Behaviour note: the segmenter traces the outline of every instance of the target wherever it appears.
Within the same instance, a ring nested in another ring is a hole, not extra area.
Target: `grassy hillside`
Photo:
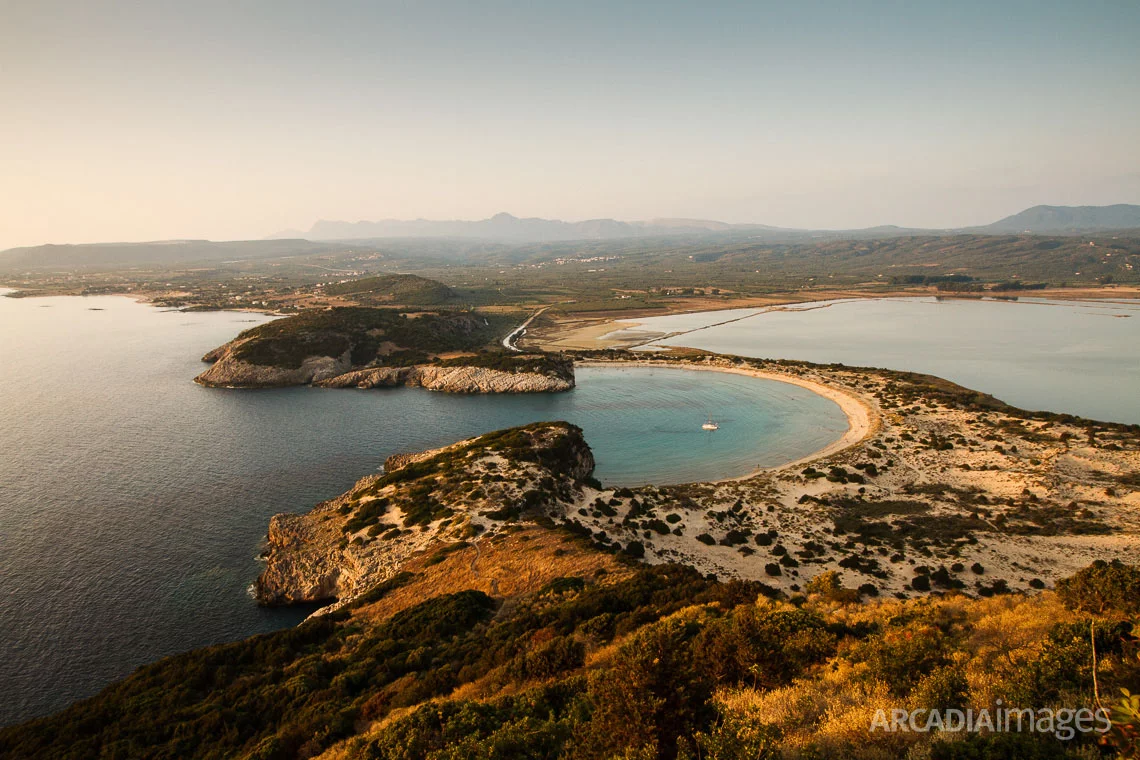
[[[414,275],[397,274],[363,278],[327,285],[323,289],[325,294],[332,296],[347,296],[361,305],[373,305],[383,303],[391,303],[411,305],[438,305],[454,301],[457,295],[451,288],[437,281]]]
[[[425,361],[431,353],[473,350],[493,345],[509,330],[514,321],[509,316],[466,312],[423,312],[411,314],[398,310],[361,307],[345,307],[326,310],[314,310],[263,324],[241,333],[235,343],[234,358],[255,364],[297,368],[309,356],[337,357],[349,351],[353,366],[404,366]]]
[[[805,594],[782,600],[759,583],[723,583],[679,566],[626,566],[564,533],[536,527],[503,533],[481,550],[459,545],[422,558],[351,606],[280,632],[179,655],[156,663],[56,715],[0,731],[0,755],[27,758],[401,758],[891,758],[1090,758],[1088,737],[1062,743],[1051,734],[952,736],[935,733],[868,733],[876,709],[993,707],[997,699],[1021,707],[1095,707],[1094,686],[1112,703],[1118,686],[1136,686],[1140,671],[1130,625],[1139,613],[1140,572],[1131,567],[1101,564],[1036,597],[1009,595],[976,601],[958,595],[863,604],[826,574],[811,581]],[[1110,739],[1127,747],[1126,715]],[[519,579],[506,590],[487,583],[495,576]]]

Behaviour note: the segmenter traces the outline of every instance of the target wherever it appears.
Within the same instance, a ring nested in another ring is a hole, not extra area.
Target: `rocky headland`
[[[306,313],[254,327],[202,357],[213,365],[194,379],[207,387],[242,388],[264,388],[306,385],[328,388],[376,388],[403,385],[456,393],[518,393],[567,391],[575,386],[572,363],[554,354],[507,354],[495,342],[498,327],[487,317],[469,312],[419,312],[412,314],[393,309],[341,308]]]
[[[456,545],[491,536],[521,519],[551,512],[561,514],[581,499],[595,461],[578,428],[567,423],[541,423],[492,433],[436,450],[388,458],[384,475],[368,475],[343,495],[322,503],[304,515],[282,514],[271,518],[265,568],[256,584],[256,596],[263,605],[338,600],[343,603],[394,575],[407,559],[431,546],[452,543]]]

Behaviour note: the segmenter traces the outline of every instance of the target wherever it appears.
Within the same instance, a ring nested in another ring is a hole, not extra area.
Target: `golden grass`
[[[589,579],[599,577],[599,571],[605,571],[600,577],[608,583],[628,576],[633,571],[608,553],[600,552],[569,534],[529,525],[520,530],[498,535],[489,539],[475,539],[470,546],[450,553],[440,562],[429,564],[430,559],[444,546],[438,545],[405,563],[402,569],[418,574],[413,581],[388,593],[384,598],[355,610],[353,615],[362,620],[378,622],[435,596],[471,589],[481,591],[508,604],[518,597],[533,593],[557,578],[575,576]]]

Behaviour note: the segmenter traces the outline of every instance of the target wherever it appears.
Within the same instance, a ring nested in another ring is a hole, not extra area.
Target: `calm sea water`
[[[729,476],[796,458],[828,445],[847,425],[835,403],[793,386],[730,375],[647,369],[582,369],[574,392],[525,396],[459,396],[412,389],[231,391],[198,387],[190,379],[201,370],[200,355],[265,317],[241,314],[165,312],[118,297],[0,300],[0,683],[0,725],[55,710],[164,655],[292,625],[309,610],[265,610],[256,606],[246,591],[260,570],[256,558],[271,514],[303,510],[344,490],[395,452],[428,448],[491,430],[538,420],[566,419],[582,426],[598,460],[597,475],[609,484],[667,483]],[[717,417],[722,429],[711,435],[699,429],[708,414]]]
[[[737,310],[641,319],[637,327],[619,332],[649,340],[679,331],[685,334],[655,341],[655,345],[683,346],[756,357],[791,359],[926,372],[993,395],[1018,407],[1070,413],[1101,420],[1140,423],[1140,302],[1076,302],[1021,298],[1018,302],[961,299],[903,298],[809,303],[772,310]]]

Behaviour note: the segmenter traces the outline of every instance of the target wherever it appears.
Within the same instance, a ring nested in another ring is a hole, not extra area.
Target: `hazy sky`
[[[497,212],[563,218],[688,216],[791,226],[954,225],[985,223],[1030,205],[1140,202],[1140,7],[1138,0],[876,2],[789,0],[778,2],[430,2],[137,2],[0,0],[0,248],[25,244],[194,237],[253,238],[325,219],[482,218]]]

